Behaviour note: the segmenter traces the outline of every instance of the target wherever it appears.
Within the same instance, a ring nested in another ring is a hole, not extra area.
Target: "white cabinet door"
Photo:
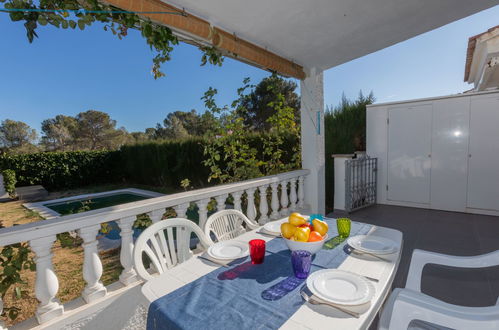
[[[470,107],[470,97],[460,97],[435,100],[433,104],[432,141],[431,174],[431,208],[435,209],[464,212],[466,211],[468,167],[467,169],[468,157],[469,121]]]
[[[470,133],[469,150],[470,156],[468,164],[469,168],[468,179],[468,193],[467,206],[470,208],[490,210],[499,210],[499,97],[478,96],[472,98],[470,104]]]
[[[388,171],[387,175],[388,191],[387,198],[392,201],[407,202],[421,204],[429,204],[430,198],[431,138],[432,104],[415,105],[390,108],[388,111],[389,122],[388,127]]]

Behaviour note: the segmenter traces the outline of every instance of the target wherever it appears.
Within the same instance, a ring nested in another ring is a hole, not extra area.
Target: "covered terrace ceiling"
[[[267,49],[304,67],[324,70],[376,51],[483,10],[498,4],[499,0],[329,0],[212,0],[208,1],[190,0],[161,0],[180,8],[209,22],[213,25],[240,38]]]

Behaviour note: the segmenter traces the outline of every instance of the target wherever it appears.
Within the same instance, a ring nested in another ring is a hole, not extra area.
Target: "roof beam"
[[[167,26],[180,35],[192,38],[214,46],[221,51],[224,55],[258,67],[267,70],[274,71],[285,76],[297,78],[301,80],[306,77],[303,67],[291,61],[254,44],[245,40],[239,38],[235,35],[221,29],[213,26],[209,22],[186,12],[187,16],[166,14],[140,14],[141,16],[146,17],[157,23]],[[143,12],[172,11],[183,12],[183,10],[159,0],[105,0],[105,2],[113,6],[132,12]]]

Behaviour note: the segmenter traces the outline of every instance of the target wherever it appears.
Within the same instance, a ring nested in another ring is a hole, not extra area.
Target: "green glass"
[[[340,237],[344,239],[348,237],[349,237],[351,228],[351,220],[348,218],[339,218],[336,220],[337,226],[337,230]]]

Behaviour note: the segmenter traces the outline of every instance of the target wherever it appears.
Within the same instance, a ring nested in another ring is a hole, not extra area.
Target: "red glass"
[[[249,242],[250,255],[252,264],[261,264],[264,262],[266,242],[264,240],[258,239],[254,239]]]

